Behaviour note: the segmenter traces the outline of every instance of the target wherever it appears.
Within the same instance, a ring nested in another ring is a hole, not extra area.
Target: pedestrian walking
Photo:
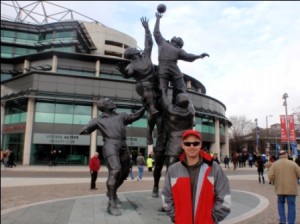
[[[145,160],[141,152],[139,152],[136,160],[137,165],[138,169],[138,172],[137,181],[141,181],[143,176],[144,170]]]
[[[224,159],[225,168],[226,168],[230,169],[229,165],[230,159],[227,154]]]
[[[275,161],[275,156],[273,155],[271,155],[268,162],[265,164],[265,168],[266,166],[268,173],[272,165],[276,160]],[[269,184],[273,184],[274,186],[274,181],[269,180]]]
[[[273,163],[268,174],[269,179],[273,181],[275,186],[275,191],[277,195],[277,200],[278,212],[280,220],[280,223],[286,223],[287,220],[289,224],[295,224],[296,212],[297,211],[296,206],[296,196],[298,195],[297,188],[297,182],[300,177],[300,169],[295,162],[288,160],[288,156],[286,151],[282,150],[279,153],[279,159]],[[286,201],[288,210],[287,215],[287,219],[285,212],[285,205]]]
[[[154,161],[152,157],[152,154],[149,154],[147,160],[146,159],[147,167],[149,172],[152,172],[153,165]]]
[[[215,153],[213,155],[213,160],[220,165],[219,158],[218,160],[218,155],[219,154]]]
[[[91,158],[89,162],[89,167],[91,176],[91,180],[90,189],[93,190],[97,190],[96,185],[96,181],[98,176],[98,172],[100,169],[100,163],[99,156],[98,152],[94,152],[96,153]]]
[[[129,175],[132,181],[133,179],[134,181],[133,169],[132,171],[133,163],[132,156],[130,153],[130,162],[129,171]]]
[[[12,166],[16,167],[15,160],[15,154],[13,150],[9,150],[8,158],[7,163],[7,167],[12,168],[14,167]]]
[[[262,180],[263,184],[265,183],[264,174],[265,164],[263,159],[261,155],[259,155],[257,159],[256,164],[255,166],[257,167],[258,177],[259,182],[260,184]]]

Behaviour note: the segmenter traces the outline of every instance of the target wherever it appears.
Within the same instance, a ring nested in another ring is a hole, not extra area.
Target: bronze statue
[[[182,38],[174,36],[171,40],[171,42],[164,39],[160,31],[160,20],[164,14],[156,12],[156,21],[154,30],[153,34],[156,42],[158,46],[158,59],[159,63],[158,68],[159,86],[160,92],[161,90],[162,95],[167,95],[169,81],[171,81],[173,88],[173,94],[172,103],[175,103],[176,95],[180,93],[186,93],[186,87],[185,83],[183,79],[183,75],[177,65],[177,60],[182,60],[192,62],[197,59],[203,58],[207,56],[209,57],[208,53],[203,53],[200,55],[196,55],[185,52],[182,48],[184,44]]]
[[[97,103],[97,108],[103,113],[98,117],[93,119],[81,130],[80,134],[89,134],[98,129],[103,137],[103,156],[106,161],[109,172],[108,173],[108,178],[106,183],[107,187],[107,194],[109,198],[108,207],[108,213],[116,216],[121,215],[121,211],[117,208],[117,190],[122,184],[127,177],[129,173],[130,167],[130,153],[126,143],[126,126],[141,118],[145,111],[144,107],[139,110],[135,113],[130,114],[124,113],[119,113],[115,112],[116,106],[113,101],[108,98],[101,98]]]
[[[125,50],[124,55],[125,58],[131,61],[127,66],[124,62],[117,63],[117,68],[125,78],[133,77],[136,81],[136,92],[141,96],[143,101],[145,101],[147,107],[148,115],[148,127],[147,144],[149,145],[153,144],[152,134],[154,127],[156,123],[157,116],[159,116],[159,112],[156,107],[158,94],[157,89],[158,81],[155,74],[155,70],[152,62],[151,57],[153,42],[151,33],[149,29],[148,22],[147,18],[141,17],[141,22],[145,30],[145,46],[143,51],[130,47]]]
[[[185,130],[192,129],[194,125],[194,120],[195,110],[193,105],[186,93],[181,93],[176,96],[175,104],[172,104],[169,100],[165,94],[162,98],[163,109],[164,131],[165,129],[163,144],[164,148],[163,155],[158,155],[158,162],[155,158],[154,179],[154,184],[153,188],[152,197],[158,197],[159,187],[160,174],[165,162],[168,170],[168,167],[179,160],[180,156],[183,152],[181,145],[182,134]]]

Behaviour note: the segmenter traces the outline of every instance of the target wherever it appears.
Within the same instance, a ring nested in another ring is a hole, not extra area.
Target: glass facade
[[[195,119],[196,127],[195,125],[196,130],[197,130],[202,133],[215,134],[214,119],[211,117],[207,116],[206,118],[204,117],[205,118],[196,117]]]
[[[35,122],[47,123],[70,124],[86,124],[91,120],[92,108],[91,106],[82,105],[66,104],[59,103],[43,102],[36,102]]]

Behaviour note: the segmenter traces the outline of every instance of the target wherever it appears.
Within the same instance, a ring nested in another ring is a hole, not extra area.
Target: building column
[[[187,81],[186,84],[188,90],[189,88],[189,91],[192,87],[191,81]]]
[[[57,68],[58,60],[56,55],[53,55],[52,62],[52,72],[57,72]]]
[[[228,125],[226,122],[225,127],[225,134],[224,132],[225,136],[225,146],[224,144],[222,151],[224,152],[222,153],[224,156],[225,158],[225,155],[229,155],[227,156],[230,157],[229,152],[230,154],[229,149],[229,136],[228,131],[229,127],[228,129]]]
[[[2,139],[3,141],[3,128],[5,113],[5,102],[1,102],[1,143],[0,141],[1,146],[3,146],[2,142],[3,143]]]
[[[219,120],[218,118],[215,118],[215,139],[214,143],[211,144],[210,151],[212,153],[217,153],[218,155],[219,160],[220,158],[219,159],[220,155],[220,135]]]
[[[90,156],[94,155],[95,151],[96,153],[97,145],[97,131],[95,131],[91,133],[91,137],[90,150]],[[95,118],[99,115],[98,114],[97,102],[94,102],[93,104],[92,113],[92,117]]]
[[[26,59],[24,61],[23,74],[29,71],[30,69],[30,61]]]
[[[100,60],[97,60],[95,64],[95,76],[98,77],[100,76]]]
[[[35,99],[33,98],[28,98],[27,111],[26,124],[24,140],[23,159],[23,165],[29,165],[30,163],[30,156],[32,143],[33,127],[34,116],[35,106]]]

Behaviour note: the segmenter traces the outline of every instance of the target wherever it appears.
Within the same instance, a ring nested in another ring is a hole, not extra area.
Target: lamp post
[[[288,94],[286,93],[284,93],[282,98],[284,101],[283,106],[285,106],[285,117],[286,123],[285,121],[286,125],[287,139],[287,151],[289,154],[290,155],[291,155],[290,144],[290,138],[289,123],[288,119],[287,104],[287,100],[286,100],[288,96]]]
[[[257,128],[257,123],[258,119],[256,118],[255,117],[255,122],[256,130],[255,128],[256,140],[256,153],[258,153],[258,129],[257,131],[258,126]]]
[[[274,115],[267,115],[266,118],[266,135],[267,147],[268,145],[268,117],[272,117]]]

